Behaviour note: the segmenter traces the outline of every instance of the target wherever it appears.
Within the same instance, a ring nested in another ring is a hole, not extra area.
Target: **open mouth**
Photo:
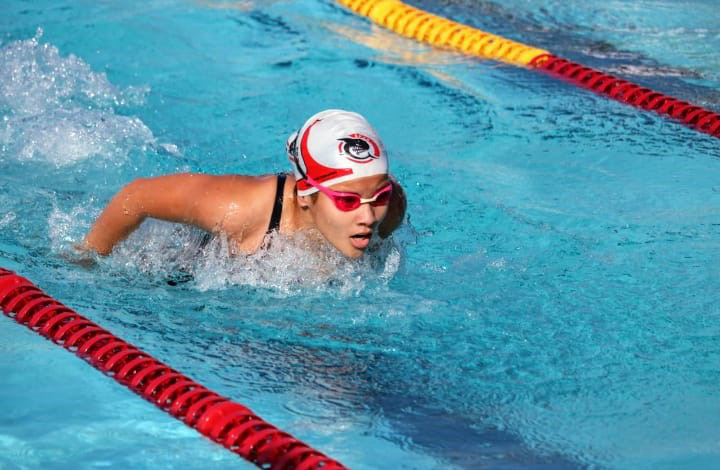
[[[355,234],[350,237],[352,245],[359,249],[364,249],[369,244],[372,234],[368,233],[366,234]]]

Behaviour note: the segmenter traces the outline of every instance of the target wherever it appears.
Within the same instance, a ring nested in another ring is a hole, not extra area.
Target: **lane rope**
[[[571,61],[548,54],[536,57],[529,66],[541,69],[552,75],[562,79],[579,87],[588,89],[615,100],[669,117],[681,121],[686,125],[699,131],[720,138],[720,114],[714,112],[653,90],[593,69]]]
[[[345,468],[341,464],[261,419],[248,408],[223,397],[188,378],[72,310],[46,294],[28,280],[0,267],[0,307],[5,315],[75,354],[99,370],[197,431],[261,468],[281,470],[336,470]]]
[[[396,0],[336,0],[341,4],[357,13],[368,17],[377,23],[400,34],[434,46],[446,48],[478,57],[497,60],[517,65],[527,65],[536,57],[549,52],[536,48],[470,27],[410,6]]]
[[[675,119],[698,131],[720,138],[720,114],[599,71],[556,56],[545,50],[533,47],[455,22],[408,5],[398,0],[335,0],[340,4],[401,35],[438,47],[481,58],[500,61],[541,71],[579,87],[591,90],[609,98]]]

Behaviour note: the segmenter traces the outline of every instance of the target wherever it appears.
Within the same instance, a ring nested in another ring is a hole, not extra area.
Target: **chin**
[[[351,259],[356,259],[362,257],[365,252],[365,250],[357,248],[352,246],[349,246],[342,249],[339,249],[344,256]]]

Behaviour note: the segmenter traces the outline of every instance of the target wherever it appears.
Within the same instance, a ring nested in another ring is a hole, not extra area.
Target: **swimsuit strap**
[[[274,205],[267,232],[268,233],[279,229],[281,216],[282,214],[284,190],[285,181],[287,176],[286,174],[277,174],[277,185]]]

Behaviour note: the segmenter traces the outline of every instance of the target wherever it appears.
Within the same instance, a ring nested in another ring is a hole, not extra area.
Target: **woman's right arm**
[[[137,179],[124,187],[115,195],[97,219],[84,239],[84,247],[91,249],[102,255],[108,255],[115,245],[126,238],[148,217],[193,225],[212,232],[222,229],[222,224],[228,209],[237,196],[237,188],[245,186],[248,177],[236,176],[219,176],[187,173]]]
[[[146,217],[145,211],[140,210],[138,195],[139,179],[125,186],[115,195],[97,219],[83,241],[84,248],[91,249],[102,255],[108,255],[116,244],[129,236],[140,224]]]

